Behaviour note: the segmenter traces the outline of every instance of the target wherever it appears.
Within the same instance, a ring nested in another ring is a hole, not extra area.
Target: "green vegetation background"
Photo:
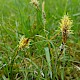
[[[45,33],[43,29],[44,27],[42,21],[42,16],[41,9],[43,0],[39,0],[39,7],[40,11],[38,11],[31,3],[30,5],[30,0],[0,0],[0,80],[51,80],[49,79],[56,80],[80,80],[80,0],[45,0],[45,8],[46,18],[46,22],[45,29],[46,27],[46,31]],[[59,25],[60,20],[64,15],[66,13],[70,16],[73,21],[73,24],[72,29],[74,34],[70,35],[69,38],[67,42],[67,48],[65,54],[65,56],[61,55],[63,57],[59,58],[57,57],[57,54],[61,53],[60,52],[59,47],[61,44],[61,33],[58,32],[60,32]],[[18,52],[19,53],[15,56],[14,54],[16,53],[16,48],[22,35],[25,35],[26,37],[32,39],[31,44],[29,49],[24,49]],[[12,63],[13,57],[15,57],[15,59]],[[64,61],[65,59],[65,63]]]

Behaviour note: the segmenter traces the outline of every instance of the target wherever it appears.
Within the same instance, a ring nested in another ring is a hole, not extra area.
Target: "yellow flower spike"
[[[62,40],[63,44],[66,44],[67,38],[69,33],[70,35],[72,31],[71,29],[72,25],[72,22],[74,22],[70,19],[68,15],[64,15],[64,16],[61,20],[60,24],[60,28],[62,33]]]
[[[30,43],[30,39],[29,38],[25,38],[25,36],[22,36],[19,42],[19,49],[26,48],[24,47],[29,48]]]

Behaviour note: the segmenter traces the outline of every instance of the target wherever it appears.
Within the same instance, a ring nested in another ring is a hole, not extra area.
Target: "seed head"
[[[42,7],[42,17],[43,23],[45,26],[46,22],[46,16],[44,8],[45,2],[43,0]]]
[[[29,3],[33,4],[38,10],[39,5],[39,1],[35,0],[31,0],[32,1]]]

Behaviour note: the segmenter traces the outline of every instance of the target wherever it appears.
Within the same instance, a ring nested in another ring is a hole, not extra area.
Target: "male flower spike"
[[[64,15],[64,16],[61,20],[60,24],[60,28],[62,33],[62,43],[65,44],[66,44],[67,38],[69,33],[70,35],[71,33],[72,29],[71,31],[72,23],[73,21],[70,19],[68,15]]]

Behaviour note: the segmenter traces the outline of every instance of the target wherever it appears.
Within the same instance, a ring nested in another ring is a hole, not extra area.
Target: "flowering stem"
[[[66,51],[64,47],[63,54],[63,63],[62,74],[61,76],[62,80],[64,80],[65,70],[64,71],[65,67],[65,60],[66,56],[65,58],[65,53]]]

